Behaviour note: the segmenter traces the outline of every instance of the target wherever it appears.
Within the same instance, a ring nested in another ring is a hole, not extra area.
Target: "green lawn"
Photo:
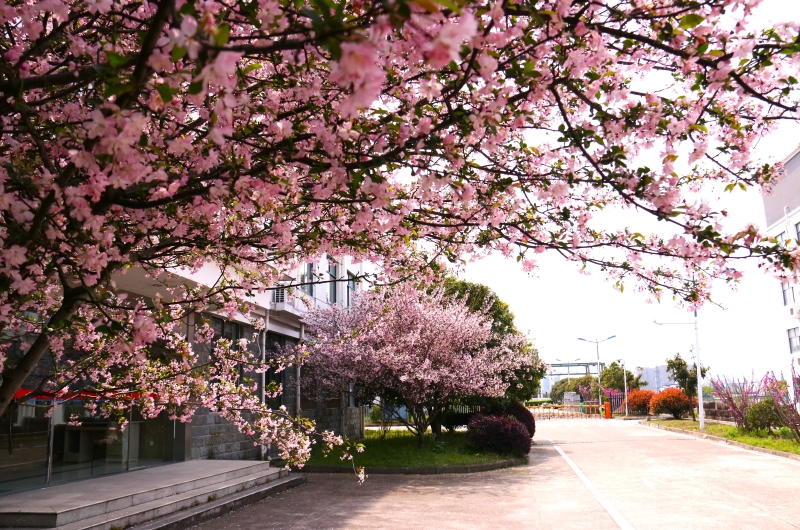
[[[753,431],[749,432],[740,430],[738,427],[720,424],[706,422],[705,427],[705,433],[712,435],[722,437],[738,442],[754,446],[796,454],[800,454],[800,443],[788,438],[775,435],[770,436],[766,431]],[[699,423],[691,420],[650,420],[654,423],[666,426],[690,430],[699,430]]]
[[[477,451],[467,448],[464,432],[444,433],[439,444],[433,443],[430,434],[426,434],[426,448],[418,450],[416,437],[404,429],[390,431],[384,440],[380,440],[380,433],[376,430],[367,430],[365,439],[359,441],[365,445],[365,452],[354,455],[355,465],[367,467],[406,467],[463,465],[493,462],[512,458],[512,456]],[[327,458],[322,455],[320,449],[315,445],[308,465],[328,465],[351,466],[350,461],[341,461],[334,451]]]

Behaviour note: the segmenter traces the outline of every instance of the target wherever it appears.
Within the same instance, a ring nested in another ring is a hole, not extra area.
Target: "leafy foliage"
[[[679,353],[677,353],[673,359],[667,359],[667,370],[671,375],[672,378],[688,397],[693,398],[697,396],[697,386],[698,382],[697,373],[697,364],[690,370],[685,360],[684,361]],[[704,377],[710,367],[706,366],[702,368],[701,376]],[[694,419],[694,410],[691,408],[692,419]]]
[[[624,393],[623,366],[615,361],[601,371],[600,381],[603,388],[611,388]],[[628,391],[637,390],[647,385],[647,381],[641,381],[641,375],[634,375],[631,371],[626,369],[625,372],[625,377],[627,384]]]
[[[746,412],[747,419],[747,423],[750,429],[762,430],[765,429],[770,433],[775,429],[783,427],[783,420],[774,400],[771,398],[766,398],[751,405]]]
[[[510,310],[508,305],[503,301],[487,286],[467,281],[450,276],[445,279],[444,288],[446,296],[464,300],[466,305],[474,312],[482,312],[487,311],[492,320],[492,330],[498,337],[519,334],[514,321],[514,314]],[[540,362],[530,363],[503,374],[503,379],[509,384],[502,400],[507,403],[526,400],[538,393],[546,368],[544,364]],[[538,352],[530,341],[518,344],[525,356],[532,356],[538,360]],[[472,400],[471,403],[487,406],[488,402],[484,400]],[[490,342],[489,346],[495,345]]]
[[[531,450],[531,437],[529,431],[522,422],[507,416],[486,415],[478,414],[469,420],[467,435],[469,443],[477,449],[495,452],[502,454],[511,454],[515,456],[526,456]]]
[[[535,424],[535,419],[532,413],[520,402],[512,402],[506,409],[505,414],[519,421],[523,424],[530,434],[531,438],[534,436],[536,427]]]
[[[655,392],[651,390],[634,390],[628,393],[628,406],[629,412],[637,414],[647,414],[650,410],[650,404]]]
[[[591,388],[592,382],[595,378],[588,374],[581,377],[574,377],[562,379],[553,384],[551,389],[550,396],[553,402],[557,403],[562,401],[565,392],[579,392],[579,388],[582,386]]]
[[[671,414],[675,419],[679,419],[690,411],[692,407],[692,402],[688,396],[681,390],[676,388],[668,388],[661,392],[652,396],[650,403],[651,414]]]

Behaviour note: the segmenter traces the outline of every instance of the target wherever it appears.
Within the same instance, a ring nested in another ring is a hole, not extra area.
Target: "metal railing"
[[[597,404],[544,404],[546,405],[527,407],[536,419],[578,418],[594,418],[601,417],[604,413],[604,406]]]

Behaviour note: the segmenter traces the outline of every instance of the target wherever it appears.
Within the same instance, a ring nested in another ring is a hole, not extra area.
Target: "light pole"
[[[601,389],[600,372],[599,347],[599,343],[607,341],[616,337],[617,336],[613,335],[603,340],[589,340],[582,338],[578,338],[578,340],[597,344],[596,345],[597,360],[598,380],[598,388]],[[598,397],[600,403],[602,404],[602,394],[600,391]]]
[[[625,411],[626,417],[628,416],[628,412],[627,391],[627,381],[625,364],[624,360],[620,359],[618,360],[622,366],[623,377],[624,389]]]
[[[655,325],[694,325],[696,346],[695,344],[696,356],[697,381],[699,428],[700,430],[704,430],[704,407],[702,393],[702,368],[700,359],[699,330],[697,310],[695,308],[694,313],[694,322],[672,323],[661,323],[654,321]]]

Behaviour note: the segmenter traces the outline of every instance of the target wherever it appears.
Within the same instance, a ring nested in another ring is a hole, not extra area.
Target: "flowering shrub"
[[[667,413],[672,415],[675,419],[679,419],[685,414],[691,411],[692,402],[681,389],[673,388],[668,388],[661,392],[652,396],[650,403],[651,412],[654,414],[660,414]]]
[[[634,390],[630,392],[629,391],[627,400],[629,412],[640,414],[647,414],[650,409],[650,404],[655,392],[651,390]]]
[[[302,388],[317,401],[351,391],[353,383],[360,397],[391,396],[408,411],[408,416],[396,418],[418,436],[420,446],[424,445],[424,433],[454,399],[466,396],[497,398],[503,396],[510,383],[502,375],[518,368],[539,363],[533,350],[522,348],[526,338],[517,334],[498,335],[492,331],[492,320],[486,311],[473,312],[462,298],[447,297],[441,289],[429,293],[405,284],[359,294],[350,307],[318,307],[305,317],[309,341],[296,347],[298,351],[307,353]]]
[[[753,376],[750,379],[744,376],[741,380],[737,379],[728,380],[724,377],[713,379],[711,381],[717,395],[723,404],[728,408],[738,427],[746,430],[750,429],[747,414],[748,409],[752,403],[754,397],[760,394],[764,381],[759,381]]]
[[[531,438],[535,435],[535,419],[532,413],[525,406],[518,402],[512,402],[506,409],[505,414],[521,422],[526,428],[530,434]]]
[[[792,390],[789,389],[785,381],[777,379],[773,373],[766,374],[762,381],[762,385],[766,392],[772,396],[776,406],[776,411],[781,423],[787,427],[792,433],[796,441],[800,442],[800,378],[795,369],[794,361],[793,360],[791,377],[792,381]]]
[[[470,444],[477,449],[486,450],[502,454],[512,454],[516,456],[526,456],[531,450],[531,436],[523,423],[509,416],[479,415],[474,416],[469,422],[468,427],[467,438]]]

